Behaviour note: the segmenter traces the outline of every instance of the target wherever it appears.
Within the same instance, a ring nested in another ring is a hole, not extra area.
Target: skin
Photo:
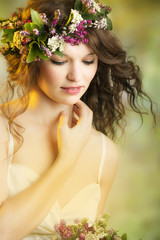
[[[87,45],[72,46],[66,43],[63,58],[53,55],[50,60],[40,62],[40,76],[36,87],[30,94],[30,103],[28,109],[22,114],[18,116],[16,121],[26,129],[22,134],[24,142],[21,148],[13,155],[12,164],[21,164],[40,175],[39,179],[27,189],[9,199],[8,196],[7,177],[8,167],[7,161],[2,160],[6,157],[6,144],[2,144],[8,141],[8,132],[4,119],[0,116],[0,141],[1,145],[0,156],[0,203],[4,202],[0,209],[0,236],[2,236],[2,240],[6,240],[10,239],[15,240],[21,239],[28,234],[41,223],[57,199],[63,208],[82,188],[91,183],[97,182],[99,164],[102,146],[100,133],[92,128],[92,121],[93,113],[80,99],[87,89],[97,70],[98,58]],[[110,139],[106,137],[106,146],[107,152],[100,181],[101,193],[101,198],[97,212],[97,216],[103,213],[105,203],[114,180],[118,163],[118,157],[117,150],[114,143]],[[79,93],[72,95],[65,92],[61,87],[70,87],[73,86],[82,86]],[[75,113],[80,121],[76,122]],[[26,227],[19,229],[19,225]],[[52,191],[46,190],[52,188]],[[90,170],[92,165],[92,172]]]

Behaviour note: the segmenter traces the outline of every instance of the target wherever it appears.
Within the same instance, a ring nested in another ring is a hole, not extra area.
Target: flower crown
[[[0,28],[3,29],[3,36],[1,41],[4,45],[0,48],[0,52],[4,55],[13,54],[19,53],[22,57],[22,61],[29,63],[42,59],[46,60],[50,58],[53,53],[63,57],[63,51],[65,42],[73,45],[77,45],[81,43],[88,43],[86,28],[90,27],[100,29],[108,30],[112,30],[112,23],[108,16],[111,10],[111,8],[103,5],[93,0],[76,0],[75,2],[74,9],[72,9],[68,18],[64,24],[60,20],[61,11],[58,9],[54,12],[54,16],[52,19],[48,19],[45,13],[37,13],[35,10],[31,9],[31,20],[26,20],[22,21],[20,12],[15,12],[10,19],[0,19]]]

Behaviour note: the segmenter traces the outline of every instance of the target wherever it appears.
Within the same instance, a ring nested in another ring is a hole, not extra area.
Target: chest
[[[22,145],[20,149],[13,155],[12,163],[22,164],[31,169],[40,175],[45,171],[50,168],[56,159],[58,154],[57,139],[57,135],[56,131],[50,131],[50,129],[42,129],[33,127],[33,129],[27,128],[22,136],[24,140]],[[101,156],[101,142],[99,138],[99,144],[97,144],[98,141],[91,137],[85,146],[76,164],[74,171],[75,177],[77,176],[79,177],[85,174],[92,178],[96,179],[97,175],[97,171],[99,163]],[[73,145],[74,148],[74,142]]]
[[[51,138],[50,134],[49,132],[40,130],[35,132],[27,131],[23,134],[24,142],[21,148],[14,155],[12,160],[12,164],[19,164],[20,169],[28,172],[29,169],[33,172],[37,173],[39,177],[43,172],[51,167],[55,160],[57,156],[58,152],[56,137],[56,132],[55,134],[55,138]],[[61,190],[57,195],[57,198],[61,206],[65,206],[73,198],[80,192],[87,190],[86,186],[94,187],[97,182],[99,165],[101,157],[101,139],[99,139],[99,144],[97,144],[97,140],[95,141],[92,137],[85,146],[73,170],[71,175],[65,183]],[[22,169],[20,165],[26,166]],[[15,170],[16,172],[18,166],[15,165],[16,169]],[[65,195],[65,201],[63,200]],[[24,168],[27,167],[28,169]],[[20,182],[20,180],[17,181]]]

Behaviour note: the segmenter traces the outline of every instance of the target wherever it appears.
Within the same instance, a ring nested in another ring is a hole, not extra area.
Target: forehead
[[[65,56],[74,57],[72,56],[80,57],[84,57],[90,54],[93,54],[94,53],[92,49],[90,48],[88,44],[84,44],[80,43],[82,44],[72,46],[70,43],[65,43],[63,54],[65,58]]]

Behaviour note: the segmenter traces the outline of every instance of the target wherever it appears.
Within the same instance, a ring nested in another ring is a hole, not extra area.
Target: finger
[[[74,124],[77,124],[78,120],[74,117],[73,116],[72,120]]]
[[[83,101],[79,100],[76,104],[77,108],[78,106],[78,111],[75,107],[74,110],[78,113],[79,119],[81,119],[83,121],[87,121],[88,117],[90,120],[91,116],[91,110]]]
[[[79,114],[80,116],[79,111],[75,106],[73,109],[73,115],[72,116],[76,118],[78,121],[79,118]]]
[[[69,117],[66,112],[65,113],[64,111],[60,113],[59,122],[58,128],[59,126],[59,128],[64,125],[68,125],[68,119]]]
[[[73,111],[78,115],[79,115],[80,109],[75,105],[73,105]]]

